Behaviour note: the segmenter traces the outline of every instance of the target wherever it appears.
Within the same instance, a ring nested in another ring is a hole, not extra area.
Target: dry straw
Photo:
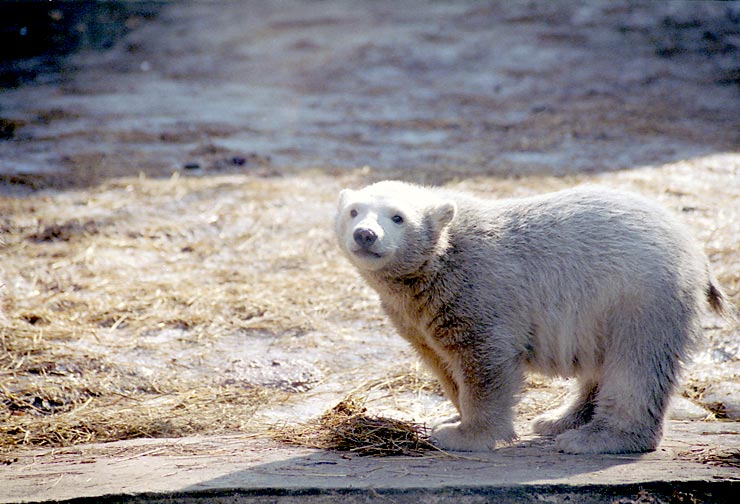
[[[230,354],[211,350],[229,337],[248,346],[251,333],[277,338],[298,334],[322,322],[326,315],[315,309],[320,296],[347,299],[347,293],[328,285],[322,291],[295,271],[305,268],[328,279],[342,271],[324,258],[323,250],[334,249],[329,230],[309,221],[293,222],[289,201],[299,192],[295,182],[208,179],[162,180],[137,179],[119,180],[89,192],[31,195],[26,198],[0,198],[0,402],[0,454],[26,446],[61,446],[144,437],[178,437],[202,433],[251,432],[255,411],[285,400],[289,393],[249,383],[227,384],[220,375],[201,363],[210,358],[228,365]],[[309,256],[295,238],[308,225],[322,231]],[[177,349],[190,351],[184,362]],[[176,334],[176,339],[162,340],[165,334]]]
[[[740,468],[740,449],[735,449],[704,447],[698,447],[690,450],[679,453],[678,457],[682,459],[696,461],[709,465],[727,467]]]
[[[421,456],[430,452],[440,452],[429,440],[425,426],[419,424],[378,416],[369,416],[360,399],[350,396],[339,403],[316,420],[295,428],[286,428],[276,431],[272,436],[280,441],[301,446],[346,452],[362,456]]]

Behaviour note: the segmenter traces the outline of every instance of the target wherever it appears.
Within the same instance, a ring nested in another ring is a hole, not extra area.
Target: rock
[[[672,401],[668,413],[668,418],[672,420],[703,420],[712,415],[712,413],[706,409],[696,404],[685,397],[675,396]]]

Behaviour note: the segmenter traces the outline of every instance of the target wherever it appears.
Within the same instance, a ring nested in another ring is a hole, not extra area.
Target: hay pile
[[[413,423],[382,417],[368,415],[367,410],[358,399],[351,396],[342,401],[315,421],[293,429],[285,429],[274,433],[275,439],[286,443],[309,447],[347,452],[362,456],[421,456],[432,451],[440,452],[429,440],[425,426]]]

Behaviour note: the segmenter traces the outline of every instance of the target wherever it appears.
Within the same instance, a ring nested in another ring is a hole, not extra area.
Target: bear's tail
[[[727,303],[725,294],[721,290],[714,282],[710,280],[707,286],[706,292],[707,300],[712,310],[718,314],[724,314],[727,310]]]
[[[732,306],[730,304],[727,296],[717,284],[716,280],[710,278],[705,291],[708,304],[715,313],[733,321],[740,321],[740,316],[737,310]]]

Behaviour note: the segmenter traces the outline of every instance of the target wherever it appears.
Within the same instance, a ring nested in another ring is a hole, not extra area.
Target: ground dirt
[[[425,423],[451,413],[451,408],[382,315],[375,297],[338,253],[331,225],[338,190],[385,178],[446,185],[488,197],[523,196],[590,182],[641,192],[678,212],[704,245],[714,272],[736,306],[740,303],[740,89],[737,85],[740,6],[737,2],[495,2],[354,2],[171,2],[140,18],[109,48],[82,49],[60,59],[58,69],[0,93],[0,265],[2,308],[0,334],[0,450],[11,464],[15,452],[30,446],[65,446],[93,441],[225,433],[260,434],[314,418],[353,391],[372,412]],[[736,324],[708,317],[707,342],[687,371],[673,417],[700,421],[740,419],[740,346]],[[563,399],[564,382],[532,377],[519,406],[520,431],[527,432],[526,420]]]

